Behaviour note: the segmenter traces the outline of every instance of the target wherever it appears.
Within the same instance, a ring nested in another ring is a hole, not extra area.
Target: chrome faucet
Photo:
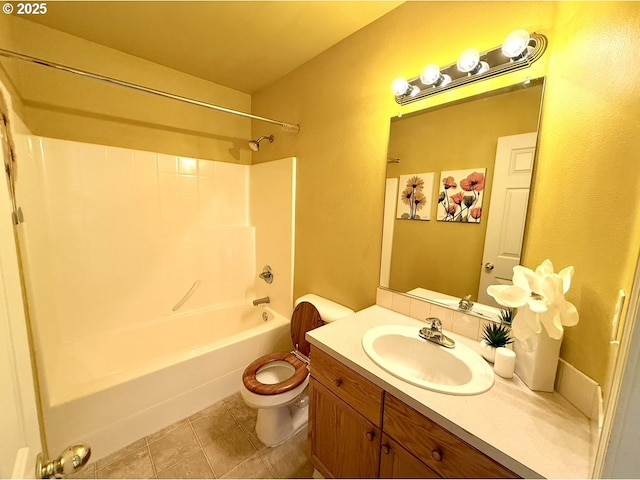
[[[471,311],[473,306],[473,303],[471,299],[471,295],[469,294],[460,300],[459,305],[459,309],[462,310],[467,311]]]
[[[261,304],[266,304],[270,303],[270,299],[267,295],[267,297],[265,297],[253,300],[253,305],[256,306],[260,305]]]
[[[445,347],[448,348],[454,348],[455,344],[454,340],[444,335],[442,331],[442,324],[440,319],[433,317],[426,318],[427,325],[419,331],[419,336],[424,339]]]

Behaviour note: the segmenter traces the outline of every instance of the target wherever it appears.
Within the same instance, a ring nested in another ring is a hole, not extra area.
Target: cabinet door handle
[[[389,454],[391,449],[389,444],[383,444],[381,448],[382,452],[385,454]]]
[[[337,378],[333,380],[335,381],[334,382],[335,386],[339,388],[342,384],[343,383],[342,379],[338,378]]]
[[[373,441],[376,435],[375,436],[375,432],[369,431],[366,434],[366,436],[369,441]]]
[[[442,451],[438,448],[437,448],[433,450],[431,454],[433,459],[439,462],[442,461],[443,457],[443,455]]]

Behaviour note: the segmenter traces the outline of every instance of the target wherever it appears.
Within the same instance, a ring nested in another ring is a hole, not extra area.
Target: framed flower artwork
[[[420,220],[430,220],[431,216],[433,192],[435,173],[426,173],[403,175],[399,176],[399,200],[397,204],[397,218],[401,219]]]
[[[437,210],[437,220],[447,222],[480,223],[482,218],[482,208],[486,174],[486,167],[485,168],[471,169],[441,172],[440,187]]]

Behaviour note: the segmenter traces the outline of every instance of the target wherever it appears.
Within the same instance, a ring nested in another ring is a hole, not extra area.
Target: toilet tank
[[[320,316],[325,323],[330,323],[355,313],[355,311],[349,308],[325,298],[314,294],[307,294],[296,299],[295,306],[302,302],[307,302],[312,304],[317,309]]]

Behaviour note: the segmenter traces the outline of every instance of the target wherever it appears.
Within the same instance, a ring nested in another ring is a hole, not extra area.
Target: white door
[[[514,266],[520,263],[521,252],[534,162],[537,132],[529,133],[498,138],[490,203],[478,295],[478,302],[494,306],[498,304],[485,292],[488,286],[494,284],[510,284]]]
[[[25,319],[16,245],[13,232],[12,209],[7,183],[0,178],[0,390],[0,478],[33,478],[35,471],[35,457],[41,450],[40,435],[29,344]],[[0,115],[0,160],[8,153],[7,131]]]

